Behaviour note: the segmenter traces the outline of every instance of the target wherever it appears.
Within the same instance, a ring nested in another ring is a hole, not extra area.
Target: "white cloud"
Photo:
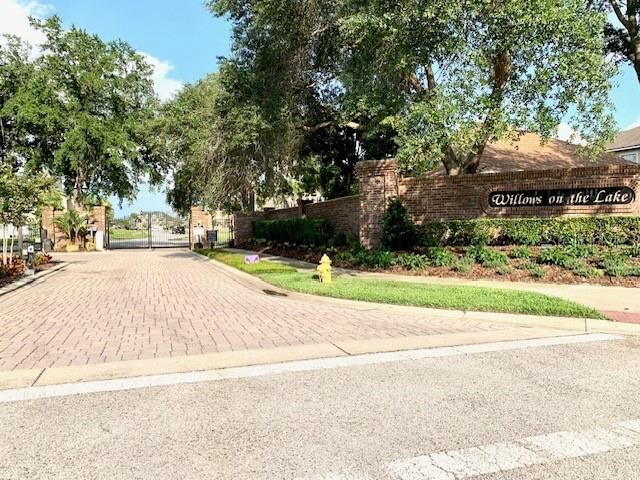
[[[158,59],[158,58],[144,52],[140,52],[145,58],[148,63],[152,66],[153,70],[152,79],[154,83],[155,90],[160,99],[164,101],[173,97],[176,93],[182,89],[183,83],[180,81],[169,77],[170,72],[174,69],[173,65],[167,61]]]
[[[636,121],[623,128],[623,130],[628,130],[633,128],[640,127],[640,116]]]
[[[557,138],[568,143],[579,145],[585,145],[586,143],[579,133],[567,124],[563,122],[558,127],[556,137]]]
[[[32,27],[29,22],[29,17],[44,18],[53,13],[55,8],[41,0],[0,0],[0,42],[2,42],[1,34],[10,34],[19,36],[34,47],[33,53],[36,57],[40,51],[39,47],[45,40],[44,35]],[[153,68],[152,78],[155,90],[159,98],[164,101],[173,97],[183,86],[182,82],[169,76],[174,67],[170,62],[146,53],[140,52]]]
[[[53,12],[53,7],[50,5],[37,0],[24,1],[22,0],[0,0],[0,35],[5,34],[17,35],[35,47],[43,43],[45,39],[43,34],[32,27],[29,22],[29,17],[43,18],[49,15]],[[0,37],[0,42],[4,41]]]

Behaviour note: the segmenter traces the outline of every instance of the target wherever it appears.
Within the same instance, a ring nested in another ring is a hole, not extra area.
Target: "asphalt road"
[[[640,479],[640,341],[625,339],[595,343],[542,347],[303,372],[288,373],[116,392],[107,392],[0,404],[0,479],[302,479],[306,480],[417,479]]]

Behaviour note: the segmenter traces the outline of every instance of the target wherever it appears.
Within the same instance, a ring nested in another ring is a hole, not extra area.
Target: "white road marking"
[[[347,474],[341,473],[327,473],[325,474],[317,474],[309,476],[301,477],[297,477],[293,480],[366,480],[370,477],[366,476],[362,476],[361,474],[355,474],[351,473]]]
[[[548,463],[565,459],[584,457],[640,445],[640,420],[631,420],[614,424],[609,428],[602,428],[571,432],[558,432],[544,435],[532,436],[515,441],[434,453],[388,463],[387,467],[392,476],[399,480],[456,480]]]
[[[206,382],[230,379],[257,377],[287,373],[340,368],[431,358],[550,346],[597,342],[623,339],[624,337],[606,334],[583,334],[539,339],[501,342],[453,347],[446,347],[415,350],[296,361],[256,366],[238,367],[216,370],[147,376],[119,379],[33,387],[0,391],[0,403],[4,403],[72,395],[139,389],[153,387]]]

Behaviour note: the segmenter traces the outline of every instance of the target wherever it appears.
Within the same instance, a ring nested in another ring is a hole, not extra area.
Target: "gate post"
[[[107,206],[93,206],[93,216],[96,227],[96,239],[98,236],[98,232],[102,232],[102,236],[103,240],[100,246],[96,242],[96,249],[103,250],[108,238],[108,232],[109,226],[107,222]]]
[[[358,177],[360,194],[360,244],[369,249],[379,247],[382,237],[383,224],[382,220],[389,202],[394,197],[398,196],[399,192],[398,179],[398,163],[394,160],[383,160],[381,161],[361,161],[356,164],[356,172]]]
[[[147,227],[148,247],[150,249],[152,249],[152,237],[151,218],[151,212],[147,212]]]
[[[193,230],[196,226],[201,225],[205,230],[205,231],[213,229],[213,220],[212,216],[199,206],[193,206],[191,209],[190,236],[190,240],[191,250],[195,249],[195,235],[193,234]]]

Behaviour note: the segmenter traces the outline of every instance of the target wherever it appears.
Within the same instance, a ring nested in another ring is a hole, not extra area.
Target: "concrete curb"
[[[399,312],[406,311],[417,311],[431,315],[435,317],[461,321],[468,320],[499,323],[521,326],[567,330],[575,332],[588,333],[604,333],[640,336],[640,324],[623,323],[604,320],[569,317],[558,317],[503,313],[453,310],[446,310],[375,303],[317,296],[287,291],[274,287],[258,278],[229,266],[200,255],[215,264],[216,268],[222,269],[235,278],[241,277],[250,286],[264,290],[269,289],[281,292],[289,298],[307,302],[329,302],[343,306],[361,310],[376,308]],[[237,254],[242,251],[235,249]]]
[[[263,349],[243,350],[211,354],[147,359],[65,367],[26,369],[7,371],[0,371],[0,391],[4,390],[130,378],[147,376],[218,370],[229,368],[276,364],[294,361],[346,357],[387,352],[395,352],[447,347],[452,347],[571,336],[580,334],[556,329],[529,329],[516,328],[507,330],[406,337],[364,340]]]
[[[60,263],[48,269],[34,274],[29,276],[25,275],[21,278],[1,288],[0,289],[0,297],[10,293],[45,277],[56,272],[60,271],[68,265],[66,262],[60,262]]]

